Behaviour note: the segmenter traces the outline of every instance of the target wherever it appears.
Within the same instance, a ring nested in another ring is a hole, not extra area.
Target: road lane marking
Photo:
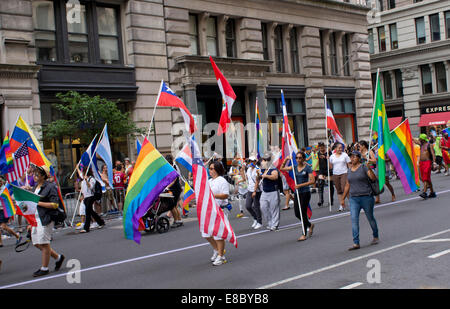
[[[153,258],[159,256],[188,250],[205,246],[209,246],[209,242],[195,245],[148,255],[130,259],[120,261],[92,267],[80,270],[80,272],[85,272],[110,267],[132,262]],[[409,242],[395,246],[364,256],[341,263],[326,267],[313,272],[298,276],[300,280],[303,276],[308,276],[352,262],[369,256],[400,247],[411,242],[410,240]],[[70,272],[60,274],[22,282],[10,284],[11,285],[0,286],[0,289],[4,289],[36,283],[42,281],[59,278],[67,276]],[[350,215],[349,211],[348,213],[342,213],[312,220],[309,222],[323,222]],[[412,198],[406,199],[376,206],[375,208],[380,208],[395,204],[398,204],[416,199],[420,199],[420,197],[416,197]],[[238,239],[270,232],[268,229],[237,236]],[[278,232],[296,226],[301,225],[301,223],[295,223],[280,228]],[[416,239],[411,241],[415,241],[439,235],[446,232],[450,232],[450,230],[446,230],[446,231]],[[450,192],[450,190],[447,190],[436,193],[439,194]],[[296,279],[285,281],[288,282]]]
[[[360,282],[357,282],[340,288],[341,289],[352,289],[362,285],[364,284]]]
[[[440,257],[449,253],[450,253],[450,249],[447,249],[447,250],[437,253],[436,253],[432,255],[431,255],[427,257],[433,259]]]
[[[424,239],[436,236],[450,232],[450,228],[446,230],[429,235],[415,239],[386,248],[351,259],[338,263],[327,266],[313,271],[295,276],[282,280],[257,288],[260,289],[267,289],[276,287],[284,284],[320,273],[329,270],[348,264],[376,255],[408,245],[419,239]]]
[[[450,239],[446,238],[448,239],[437,239],[421,240],[417,240],[413,242],[415,243],[425,243],[442,242],[450,242]]]

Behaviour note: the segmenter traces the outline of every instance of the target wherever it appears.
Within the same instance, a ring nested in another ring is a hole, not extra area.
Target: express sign
[[[425,113],[433,113],[442,112],[446,112],[450,111],[450,105],[446,105],[442,106],[434,107],[429,107],[425,108]]]

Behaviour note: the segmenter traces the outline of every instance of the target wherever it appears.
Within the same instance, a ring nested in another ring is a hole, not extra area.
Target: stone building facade
[[[432,129],[441,130],[450,119],[450,1],[446,0],[441,1],[435,0],[422,1],[410,0],[402,0],[384,4],[378,15],[378,20],[369,25],[369,41],[371,56],[371,70],[374,89],[377,71],[380,70],[380,79],[384,94],[387,112],[393,126],[403,119],[408,117],[413,135],[428,132]]]
[[[368,137],[372,105],[372,92],[367,25],[368,9],[364,0],[277,0],[193,0],[189,1],[169,0],[0,0],[0,89],[2,108],[2,134],[12,127],[19,112],[32,126],[40,127],[58,117],[51,108],[56,93],[73,90],[120,100],[120,107],[132,113],[133,120],[141,127],[149,127],[161,81],[165,81],[182,99],[197,119],[199,128],[205,132],[205,124],[219,121],[222,99],[207,55],[211,55],[236,92],[237,98],[233,111],[233,121],[245,125],[254,122],[255,100],[258,99],[261,121],[268,124],[267,142],[277,144],[278,132],[275,126],[281,119],[280,90],[285,93],[291,125],[299,146],[314,144],[325,139],[325,94],[347,142]],[[155,116],[155,129],[149,137],[161,152],[169,152],[182,127],[180,112],[158,106]],[[70,171],[85,147],[70,139],[44,144],[45,152],[56,152],[61,170]],[[135,157],[134,141],[129,138],[112,142],[115,159],[121,159],[125,156]],[[242,134],[241,139],[244,156],[253,151],[251,139]],[[207,132],[199,139],[206,140],[211,134]]]

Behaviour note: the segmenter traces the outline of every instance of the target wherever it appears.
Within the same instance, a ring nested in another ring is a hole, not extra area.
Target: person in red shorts
[[[443,158],[446,171],[445,175],[447,176],[449,175],[448,168],[448,167],[450,163],[450,153],[449,155],[450,147],[450,139],[448,135],[447,131],[443,131],[442,134],[441,144],[440,144],[442,151],[442,156]]]
[[[431,180],[431,172],[433,167],[433,163],[435,160],[435,155],[434,150],[431,146],[427,137],[426,134],[420,134],[418,142],[415,138],[414,141],[415,143],[420,145],[420,160],[419,165],[420,175],[421,179],[424,185],[423,193],[419,196],[425,199],[428,198],[432,198],[436,197],[436,193],[434,192]],[[430,193],[431,194],[427,195],[427,190],[430,189]]]

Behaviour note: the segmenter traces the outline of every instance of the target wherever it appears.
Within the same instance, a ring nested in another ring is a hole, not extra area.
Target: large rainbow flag
[[[400,179],[406,194],[410,194],[415,191],[420,187],[419,172],[414,151],[414,144],[410,129],[409,121],[407,119],[398,126],[395,130],[391,132],[392,142],[391,148],[389,149],[387,153],[394,166],[398,176]]]
[[[139,221],[147,212],[159,195],[165,188],[177,178],[178,174],[173,167],[169,164],[155,147],[150,142],[146,142],[142,147],[136,162],[128,187],[125,199],[123,215],[123,224],[125,237],[134,241],[140,244],[141,235],[139,229]]]
[[[13,203],[9,192],[5,185],[4,186],[0,195],[0,204],[2,205],[5,217],[5,218],[9,218],[14,216],[16,213],[15,207]]]

